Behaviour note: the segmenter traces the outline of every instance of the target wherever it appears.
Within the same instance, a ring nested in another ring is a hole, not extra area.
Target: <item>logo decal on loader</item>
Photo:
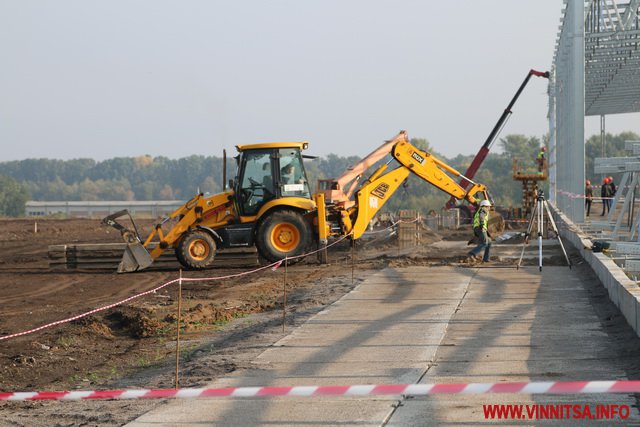
[[[381,199],[384,199],[389,188],[389,185],[385,183],[380,183],[373,191],[372,189],[372,194],[376,196]]]
[[[411,156],[413,158],[422,164],[423,164],[425,159],[417,152],[413,152]]]

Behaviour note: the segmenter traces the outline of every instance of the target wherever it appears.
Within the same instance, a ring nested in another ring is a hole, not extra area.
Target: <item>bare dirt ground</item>
[[[328,265],[321,265],[312,257],[287,269],[286,308],[284,312],[284,268],[263,270],[258,273],[230,279],[182,283],[179,387],[201,386],[226,373],[240,368],[298,324],[348,292],[372,270],[383,268],[399,256],[387,237],[379,237],[355,248],[355,263],[351,262],[351,249],[347,243],[331,248]],[[159,291],[97,313],[19,337],[0,341],[0,392],[175,387],[175,363],[178,299],[178,284],[172,284]],[[119,233],[95,220],[84,219],[52,220],[37,220],[37,231],[33,220],[0,220],[0,336],[25,331],[109,305],[157,287],[178,277],[178,268],[151,268],[139,273],[117,274],[111,270],[81,270],[51,271],[48,264],[48,246],[73,243],[113,243],[121,241]],[[158,402],[74,402],[74,411],[61,413],[58,402],[0,402],[3,414],[0,425],[121,425]],[[257,269],[255,257],[249,257],[246,263],[234,263],[233,267],[217,264],[210,270],[184,272],[183,277],[222,277]],[[423,242],[441,239],[434,233],[425,233]]]
[[[179,387],[200,387],[229,372],[249,366],[258,354],[310,317],[348,292],[374,270],[388,266],[457,264],[461,256],[428,249],[430,243],[440,240],[467,240],[472,232],[462,230],[439,234],[426,230],[422,234],[421,248],[410,253],[399,251],[395,242],[384,235],[357,244],[353,264],[348,243],[329,249],[329,265],[319,265],[313,257],[287,269],[286,308],[284,312],[284,267],[230,279],[186,282],[182,285],[179,380]],[[60,324],[34,333],[0,342],[0,392],[145,388],[171,388],[175,386],[178,285],[172,284],[159,291],[77,320]],[[51,271],[48,266],[48,245],[74,243],[112,243],[121,241],[118,233],[94,220],[39,220],[36,234],[33,220],[0,220],[0,336],[28,330],[117,302],[157,287],[178,277],[177,269],[149,269],[139,273],[117,274],[112,271]],[[87,426],[122,425],[162,402],[137,400],[133,401],[32,402],[0,402],[0,426]],[[184,277],[222,277],[256,269],[255,257],[232,267],[222,263],[209,270],[184,272]],[[610,326],[628,333],[619,319]],[[611,323],[613,314],[603,309],[603,319]]]

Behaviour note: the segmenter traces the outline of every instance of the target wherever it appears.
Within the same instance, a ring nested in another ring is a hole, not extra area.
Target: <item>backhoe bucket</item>
[[[498,236],[502,234],[505,230],[505,222],[503,216],[498,212],[494,211],[490,211],[488,223],[488,233],[493,236]]]
[[[144,246],[139,242],[134,242],[132,243],[128,243],[125,249],[122,260],[119,264],[117,271],[119,273],[133,272],[145,269],[153,263],[153,259]]]

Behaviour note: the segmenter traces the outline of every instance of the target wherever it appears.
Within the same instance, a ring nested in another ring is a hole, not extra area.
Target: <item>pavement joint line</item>
[[[440,339],[436,347],[436,348],[440,348],[447,334],[451,320],[459,310],[463,302],[469,291],[472,282],[479,272],[477,271],[469,277],[462,296],[459,300],[457,305],[449,317]],[[392,405],[392,409],[382,422],[380,427],[385,427],[389,422],[400,406],[403,406],[405,401],[407,400],[407,396],[403,394],[400,399],[397,400],[397,404]],[[420,386],[420,382],[424,379],[427,374],[432,367],[437,365],[435,360],[438,353],[437,349],[433,356],[432,360],[428,361],[427,366],[423,371],[416,382],[415,386]]]

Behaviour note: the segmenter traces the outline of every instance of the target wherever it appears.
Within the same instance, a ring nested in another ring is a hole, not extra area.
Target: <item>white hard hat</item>
[[[489,200],[482,200],[480,203],[480,205],[481,207],[486,206],[491,206],[491,204]]]

